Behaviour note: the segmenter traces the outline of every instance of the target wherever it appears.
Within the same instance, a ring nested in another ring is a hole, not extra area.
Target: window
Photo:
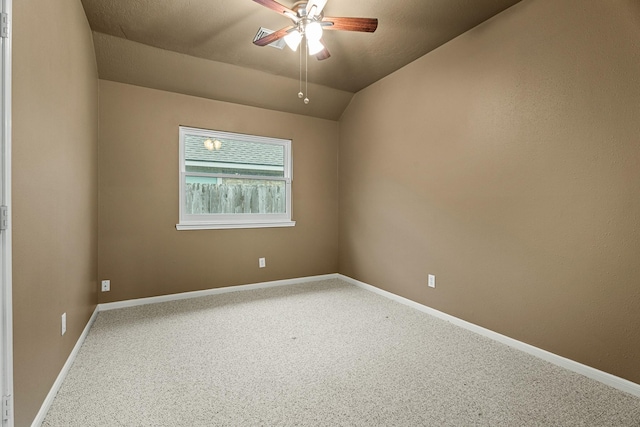
[[[291,220],[291,186],[292,170],[291,141],[287,140],[185,127],[179,127],[180,156],[180,173],[179,222],[176,226],[177,230],[200,229],[277,227],[295,226],[295,222]]]

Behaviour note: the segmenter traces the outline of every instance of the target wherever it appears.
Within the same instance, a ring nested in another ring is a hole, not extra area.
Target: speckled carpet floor
[[[640,399],[609,387],[337,279],[291,286],[223,294],[214,296],[108,311],[100,313],[44,421],[45,426],[485,426],[640,426]]]

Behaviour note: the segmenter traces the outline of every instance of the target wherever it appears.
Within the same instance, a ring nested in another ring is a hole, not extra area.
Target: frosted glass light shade
[[[302,38],[302,34],[297,30],[294,30],[285,36],[284,39],[288,47],[292,49],[294,51],[296,51],[300,43]]]
[[[305,29],[305,34],[308,40],[319,41],[322,37],[323,31],[322,27],[320,23],[316,21],[317,22],[312,22],[307,25]]]
[[[319,40],[307,39],[309,54],[310,55],[315,55],[320,52],[325,48],[324,46]]]

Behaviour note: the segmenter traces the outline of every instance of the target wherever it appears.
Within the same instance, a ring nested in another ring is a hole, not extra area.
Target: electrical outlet
[[[266,259],[264,258],[259,258],[259,268],[262,268],[266,267]]]
[[[61,319],[61,335],[64,335],[66,332],[66,312],[62,314]]]
[[[428,277],[428,286],[432,288],[435,288],[436,286],[436,280],[435,275],[429,274]]]
[[[101,290],[102,292],[106,292],[110,291],[110,280],[102,280],[101,285]]]

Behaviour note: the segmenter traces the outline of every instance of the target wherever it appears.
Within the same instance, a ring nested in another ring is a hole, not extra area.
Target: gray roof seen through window
[[[284,147],[280,145],[264,143],[260,143],[241,141],[237,141],[219,138],[222,144],[219,150],[208,151],[203,142],[208,138],[203,136],[186,134],[184,139],[185,155],[185,161],[196,161],[232,163],[250,165],[254,165],[277,166],[284,167]]]

